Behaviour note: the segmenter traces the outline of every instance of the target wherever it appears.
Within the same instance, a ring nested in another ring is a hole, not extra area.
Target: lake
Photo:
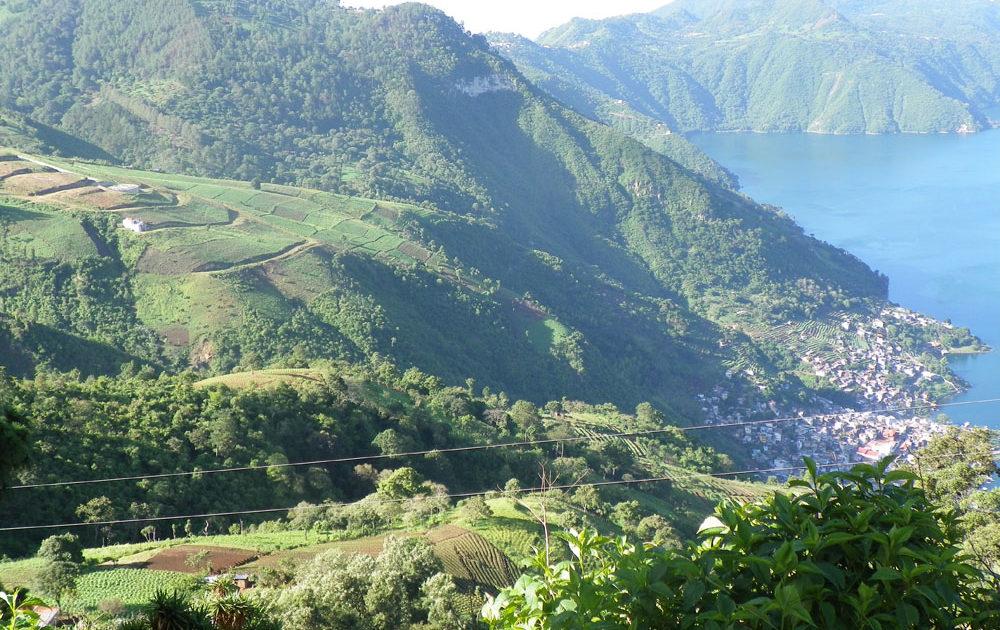
[[[1000,129],[973,135],[824,136],[808,134],[695,134],[690,139],[739,177],[744,191],[757,200],[783,207],[809,233],[852,252],[890,278],[890,299],[902,305],[969,328],[995,349],[1000,347]],[[953,369],[972,387],[955,401],[1000,397],[1000,350],[989,354],[957,357],[952,360]],[[1000,404],[949,408],[948,413],[954,420],[1000,428]]]

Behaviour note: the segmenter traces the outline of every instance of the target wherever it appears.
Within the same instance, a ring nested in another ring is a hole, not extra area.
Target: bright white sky
[[[515,32],[533,38],[549,28],[563,24],[574,17],[601,18],[653,10],[667,4],[670,0],[422,0],[427,4],[435,6],[465,25],[468,30],[479,33],[490,31]],[[405,0],[342,0],[342,6],[379,8],[389,5],[401,3]]]

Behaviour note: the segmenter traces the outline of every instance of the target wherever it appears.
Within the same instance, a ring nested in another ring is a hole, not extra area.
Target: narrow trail
[[[209,275],[224,275],[229,273],[236,272],[259,267],[266,264],[288,259],[302,254],[321,245],[319,242],[311,240],[294,244],[289,248],[263,259],[237,263],[227,267],[219,269],[201,270],[196,270],[192,272]]]

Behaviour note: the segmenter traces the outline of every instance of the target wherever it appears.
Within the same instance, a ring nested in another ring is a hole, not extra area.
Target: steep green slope
[[[95,146],[80,139],[73,135],[34,121],[22,114],[0,109],[0,147],[17,147],[24,150],[75,156],[101,160],[113,160],[112,156]]]
[[[522,36],[495,33],[488,36],[492,46],[513,60],[529,80],[563,103],[590,118],[604,123],[654,149],[694,172],[716,183],[732,188],[738,188],[736,177],[697,148],[681,134],[650,112],[641,112],[634,108],[635,99],[624,100],[622,90],[609,85],[609,78],[591,71],[576,60],[574,51],[543,47]]]
[[[678,131],[703,130],[806,131],[826,133],[870,133],[971,131],[988,126],[1000,98],[997,37],[998,10],[993,2],[967,2],[953,12],[940,3],[900,4],[871,1],[797,0],[678,0],[653,13],[599,21],[577,20],[543,34],[538,45],[522,41],[501,48],[528,76],[553,75],[545,81],[546,89],[556,95],[596,91],[604,98],[624,101],[628,107]],[[495,36],[494,41],[510,44],[508,38]]]
[[[218,3],[77,1],[30,4],[0,24],[0,102],[92,142],[125,163],[155,169],[141,173],[81,162],[59,162],[72,176],[147,184],[148,198],[127,213],[117,198],[71,190],[47,195],[24,174],[5,178],[2,191],[25,202],[69,209],[73,221],[98,224],[108,250],[97,254],[119,264],[122,317],[134,337],[157,331],[163,347],[131,351],[112,334],[74,332],[155,365],[206,367],[213,370],[295,364],[324,356],[358,360],[377,354],[458,381],[470,375],[487,385],[540,401],[564,395],[631,405],[648,398],[689,417],[701,414],[696,394],[724,381],[728,389],[755,392],[778,374],[739,330],[851,307],[865,312],[885,297],[885,280],[847,254],[806,236],[788,218],[720,186],[658,152],[569,110],[537,89],[478,37],[471,37],[444,14],[416,4],[366,13],[309,1]],[[137,236],[110,227],[130,211],[159,229]],[[14,260],[38,225],[17,221],[20,242],[8,243],[8,259]],[[31,317],[22,305],[8,314],[53,327],[63,322]],[[10,267],[49,265],[40,245],[35,256]],[[756,364],[754,382],[726,371]],[[192,179],[177,172],[228,179]],[[58,259],[71,249],[50,248]],[[45,50],[45,66],[32,54]]]

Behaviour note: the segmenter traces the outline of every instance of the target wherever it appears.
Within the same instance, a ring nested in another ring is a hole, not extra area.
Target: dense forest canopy
[[[252,373],[239,380],[199,383],[189,376],[156,376],[149,370],[81,381],[69,375],[43,374],[30,383],[4,379],[0,393],[10,409],[1,423],[5,473],[19,484],[42,487],[9,489],[0,494],[0,510],[18,519],[5,525],[42,525],[93,517],[94,521],[289,507],[299,503],[354,502],[376,491],[390,501],[381,516],[338,508],[337,520],[356,533],[371,534],[397,526],[403,511],[392,501],[413,496],[412,486],[427,479],[434,494],[501,490],[511,479],[527,489],[538,485],[539,466],[546,466],[560,483],[660,476],[673,465],[707,472],[725,468],[731,461],[678,431],[662,431],[635,442],[575,439],[536,446],[392,457],[399,453],[549,438],[573,438],[573,413],[596,414],[607,424],[603,432],[663,429],[663,416],[650,405],[641,405],[634,417],[606,404],[598,409],[577,403],[552,403],[544,411],[525,401],[511,402],[505,395],[443,385],[439,379],[412,368],[401,375],[388,363],[364,367],[334,365],[264,387],[255,387]],[[672,499],[673,527],[690,533],[693,524],[686,510],[702,500],[668,484],[651,484],[649,492]],[[257,469],[235,473],[136,478],[91,485],[44,486],[49,483],[229,468],[255,465]],[[133,541],[149,523],[95,529],[86,534],[88,544]],[[4,533],[0,555],[28,552],[46,532]],[[224,533],[243,517],[202,519],[195,524],[206,533]],[[185,524],[184,519],[152,524],[157,538],[175,537]],[[372,459],[288,467],[281,464],[366,456]],[[322,512],[304,512],[301,521],[310,523],[324,518]],[[418,481],[405,483],[390,474],[406,470]],[[448,509],[448,500],[440,499],[437,511]]]

